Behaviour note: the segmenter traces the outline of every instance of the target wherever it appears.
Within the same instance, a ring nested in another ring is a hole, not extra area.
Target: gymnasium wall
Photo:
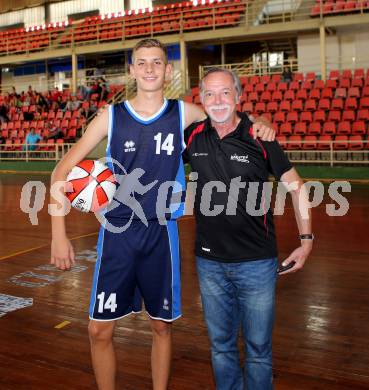
[[[360,68],[369,68],[369,53],[367,49],[369,38],[369,30],[358,27],[349,27],[347,28],[337,28],[335,33],[331,35],[327,32],[326,37],[326,52],[327,70],[337,69],[341,70],[347,68],[351,69]],[[304,72],[312,71],[320,73],[321,69],[320,64],[320,56],[319,43],[320,45],[319,32],[312,34],[300,34],[297,39],[297,44],[299,71]]]

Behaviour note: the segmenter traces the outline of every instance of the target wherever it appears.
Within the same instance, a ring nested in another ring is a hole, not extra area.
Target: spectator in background
[[[55,126],[52,120],[49,122],[48,122],[46,130],[47,130],[48,134],[47,139],[55,139],[55,140],[64,138],[64,135],[60,127]]]
[[[77,98],[75,94],[72,94],[71,96],[71,100],[70,100],[67,102],[65,107],[64,110],[65,111],[69,110],[70,111],[74,111],[78,110],[81,104],[81,103]]]
[[[0,104],[0,123],[9,122],[8,111],[8,109],[6,105],[2,104],[1,106]]]
[[[41,140],[42,140],[42,137],[38,134],[35,133],[35,129],[36,128],[32,127],[26,137],[25,144],[24,144],[22,149],[24,150],[33,151],[37,149],[38,147],[37,143]]]
[[[59,87],[55,87],[53,91],[52,90],[51,95],[50,97],[53,102],[57,102],[59,100],[59,96],[61,98],[62,95],[58,88]]]
[[[36,92],[35,103],[37,106],[41,108],[41,112],[48,111],[49,109],[49,105],[45,98],[44,97],[41,93]]]
[[[33,96],[34,94],[34,92],[31,85],[29,85],[27,93],[29,96]]]
[[[101,94],[100,97],[99,101],[107,101],[108,95],[108,90],[106,84],[102,84]]]
[[[19,96],[21,95],[17,94],[15,87],[13,85],[12,90],[12,91],[10,95],[14,96],[18,98],[19,98]]]
[[[293,74],[290,68],[288,67],[284,67],[282,74],[282,81],[288,83],[290,83],[293,79]]]
[[[82,100],[87,100],[89,96],[89,89],[83,85],[80,85],[78,88],[78,94]]]

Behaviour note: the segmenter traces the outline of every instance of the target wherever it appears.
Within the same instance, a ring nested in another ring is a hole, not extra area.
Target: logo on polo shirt
[[[194,153],[190,156],[195,157],[208,156],[208,153]]]
[[[126,141],[124,144],[125,149],[123,150],[126,152],[132,152],[136,151],[135,144],[133,141]]]
[[[233,154],[230,158],[231,161],[235,161],[243,163],[249,163],[248,155],[244,156],[239,155],[235,154]]]

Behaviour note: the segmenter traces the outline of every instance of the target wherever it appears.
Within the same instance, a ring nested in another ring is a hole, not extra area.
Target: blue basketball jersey
[[[145,118],[136,113],[128,101],[109,106],[109,123],[107,153],[107,159],[111,161],[110,166],[116,176],[121,188],[117,190],[120,194],[107,210],[105,216],[108,220],[112,218],[125,219],[142,219],[140,213],[144,213],[147,220],[161,219],[164,211],[165,219],[175,219],[184,214],[185,175],[182,157],[182,153],[185,148],[183,136],[184,124],[184,106],[182,101],[174,100],[165,100],[161,109],[153,117]],[[135,202],[139,204],[139,210],[131,205]],[[132,183],[136,183],[134,187],[131,187]]]

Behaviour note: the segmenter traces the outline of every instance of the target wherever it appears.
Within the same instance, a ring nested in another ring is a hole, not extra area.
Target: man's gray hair
[[[242,94],[242,87],[241,82],[237,74],[234,72],[230,70],[224,68],[218,67],[213,67],[206,71],[206,72],[203,77],[199,82],[200,96],[203,97],[204,89],[204,81],[206,77],[210,74],[215,73],[223,73],[227,74],[232,77],[233,83],[234,81],[234,86],[236,90],[238,96],[239,98]]]

